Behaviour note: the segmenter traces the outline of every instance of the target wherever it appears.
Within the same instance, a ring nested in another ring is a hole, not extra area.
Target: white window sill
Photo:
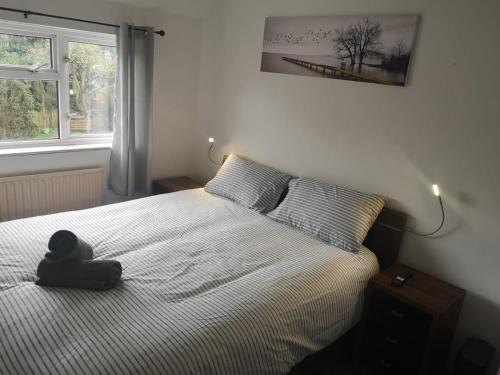
[[[31,155],[52,153],[71,152],[85,151],[102,150],[107,150],[111,149],[111,143],[98,143],[96,144],[65,145],[49,146],[26,147],[16,148],[10,148],[0,149],[0,156],[14,156]]]

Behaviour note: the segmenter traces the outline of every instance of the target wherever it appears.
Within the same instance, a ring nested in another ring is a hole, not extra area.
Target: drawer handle
[[[404,313],[397,311],[399,310],[393,309],[391,312],[391,314],[399,319],[403,319],[404,317]]]
[[[398,339],[392,336],[388,336],[390,335],[384,337],[385,341],[389,342],[391,344],[396,345],[398,343]]]
[[[385,360],[381,360],[378,362],[380,366],[386,369],[391,369],[393,367],[392,363],[386,362]]]

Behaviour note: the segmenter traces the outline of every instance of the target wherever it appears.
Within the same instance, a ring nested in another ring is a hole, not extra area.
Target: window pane
[[[51,38],[44,38],[18,35],[4,34],[0,34],[0,65],[6,65],[27,67],[38,70],[43,69],[52,68],[51,47]]]
[[[58,90],[56,81],[26,80],[0,79],[0,141],[23,140],[50,139],[59,138]]]
[[[110,133],[113,129],[113,124],[115,100],[115,87],[117,63],[116,47],[105,46],[93,44],[74,42],[69,42],[70,80],[70,124],[71,134],[89,134]]]

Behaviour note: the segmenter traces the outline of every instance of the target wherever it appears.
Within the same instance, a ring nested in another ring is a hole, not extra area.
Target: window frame
[[[70,135],[70,105],[68,64],[64,61],[69,52],[69,42],[76,42],[86,43],[117,47],[117,36],[113,33],[101,33],[41,25],[0,20],[0,33],[47,38],[51,39],[51,50],[52,68],[45,68],[33,73],[28,67],[0,65],[0,79],[18,79],[52,81],[57,82],[58,92],[59,138],[47,140],[12,140],[0,142],[0,149],[75,145],[98,144],[110,144],[114,133],[102,134],[86,134]]]

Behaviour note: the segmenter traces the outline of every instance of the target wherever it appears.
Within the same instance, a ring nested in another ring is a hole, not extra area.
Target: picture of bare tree
[[[394,85],[405,86],[410,59],[417,30],[418,16],[333,16],[331,17],[271,17],[266,19],[261,69],[263,71],[313,76]]]
[[[354,31],[352,27],[350,27],[345,31],[343,27],[335,30],[335,36],[333,40],[334,44],[337,54],[337,58],[342,61],[349,59],[351,68],[353,70],[356,63],[356,59],[358,50],[358,44],[353,31]]]

